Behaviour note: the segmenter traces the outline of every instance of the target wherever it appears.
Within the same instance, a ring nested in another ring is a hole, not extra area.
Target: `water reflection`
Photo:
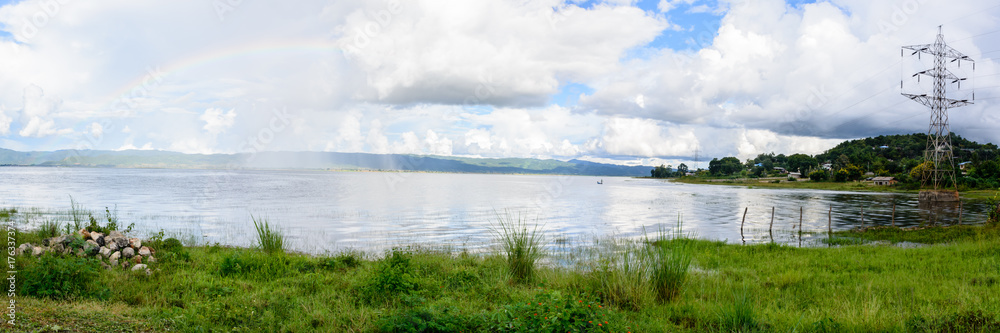
[[[300,171],[224,170],[168,170],[0,167],[0,206],[37,207],[49,212],[68,209],[70,195],[94,212],[116,204],[122,217],[146,233],[159,230],[188,235],[201,241],[248,246],[252,241],[250,214],[265,216],[286,230],[296,250],[319,252],[350,248],[377,251],[399,244],[416,243],[483,249],[490,245],[489,226],[497,211],[509,210],[542,225],[549,239],[567,244],[590,241],[595,237],[638,237],[661,228],[670,229],[682,222],[684,232],[696,237],[739,243],[800,243],[799,231],[803,231],[802,244],[825,235],[826,229],[841,230],[876,225],[916,226],[929,223],[944,224],[984,222],[986,214],[986,202],[966,201],[960,206],[918,207],[916,194],[864,193],[782,189],[749,189],[744,187],[693,185],[645,179],[601,177]],[[745,209],[747,213],[742,237],[739,226]]]

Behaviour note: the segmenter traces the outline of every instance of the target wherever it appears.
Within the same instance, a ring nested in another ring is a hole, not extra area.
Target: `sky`
[[[899,93],[931,93],[931,80],[910,75],[933,65],[930,57],[901,54],[901,46],[933,43],[940,24],[947,44],[976,61],[949,63],[949,70],[967,80],[947,85],[949,98],[975,99],[973,105],[949,110],[952,131],[975,141],[1000,143],[1000,3],[967,0],[811,1],[755,0],[487,0],[465,1],[419,0],[356,0],[275,2],[246,0],[148,1],[0,0],[0,148],[24,151],[68,149],[163,150],[190,153],[251,153],[259,151],[320,151],[578,159],[612,163],[653,165],[701,162],[730,155],[745,159],[764,153],[821,153],[844,140],[879,135],[927,132],[930,110]]]

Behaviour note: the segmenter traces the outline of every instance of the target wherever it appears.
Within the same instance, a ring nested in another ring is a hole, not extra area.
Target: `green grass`
[[[268,220],[264,219],[258,220],[251,215],[252,220],[255,228],[259,248],[268,253],[284,252],[284,237],[280,231],[272,228]]]
[[[19,330],[32,331],[57,328],[76,332],[211,331],[268,332],[529,332],[533,331],[640,332],[1000,332],[1000,242],[995,225],[897,231],[891,231],[899,241],[927,240],[938,245],[915,248],[869,245],[807,248],[768,244],[744,246],[658,234],[655,240],[601,239],[590,255],[577,257],[570,268],[533,264],[530,282],[512,283],[509,251],[472,255],[466,252],[414,247],[397,248],[380,257],[351,252],[317,256],[218,246],[182,247],[175,241],[157,252],[158,259],[170,253],[185,253],[150,265],[153,275],[118,270],[72,275],[68,279],[85,287],[69,289],[70,301],[42,296],[17,295]],[[540,233],[519,218],[504,220],[523,224],[516,228],[540,250],[544,244]],[[39,258],[17,257],[18,270],[40,272]],[[857,239],[884,239],[890,231],[877,229],[846,235]],[[672,261],[662,254],[690,255],[686,270],[683,260]],[[660,270],[684,273],[683,277],[655,277]],[[680,281],[677,289],[656,287],[663,281]],[[659,290],[672,290],[668,301],[658,300]],[[67,270],[74,272],[79,264],[68,261]]]
[[[509,273],[513,282],[518,283],[530,282],[534,277],[536,264],[544,255],[543,242],[544,238],[540,228],[537,224],[533,225],[530,230],[526,220],[522,218],[519,213],[515,215],[506,210],[504,213],[495,212],[496,220],[492,222],[491,229],[500,247],[500,251],[506,262]]]

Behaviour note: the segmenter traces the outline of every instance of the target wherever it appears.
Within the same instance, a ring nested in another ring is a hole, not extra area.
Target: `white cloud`
[[[224,132],[234,125],[236,117],[235,108],[224,112],[222,109],[214,108],[209,108],[199,117],[205,124],[202,128],[209,133],[214,134],[218,134]]]
[[[13,121],[13,119],[5,114],[5,111],[3,107],[0,107],[0,136],[7,136],[10,132],[10,127]]]
[[[449,2],[430,0],[400,2],[402,6],[393,14],[380,2],[373,2],[347,16],[346,25],[338,29],[342,35],[339,41],[357,65],[367,73],[371,91],[364,95],[364,100],[388,103],[404,103],[422,102],[456,104],[541,105],[558,89],[561,80],[582,80],[595,78],[614,70],[620,57],[630,48],[649,42],[667,25],[664,21],[648,15],[637,7],[597,5],[588,10],[571,5],[554,10],[554,1],[532,2],[515,2],[496,0]],[[380,24],[376,13],[383,13],[387,23]]]
[[[999,66],[984,53],[1000,49],[1000,41],[991,35],[973,36],[996,30],[997,9],[972,1],[942,2],[916,1],[917,9],[902,11],[896,1],[837,0],[791,5],[779,0],[659,1],[657,10],[642,11],[630,0],[601,1],[583,6],[581,1],[400,1],[398,11],[387,2],[302,0],[294,5],[244,1],[220,18],[212,7],[196,1],[138,3],[119,0],[60,3],[59,12],[27,37],[24,22],[52,0],[26,0],[0,7],[0,23],[20,44],[0,38],[0,105],[11,106],[0,111],[0,141],[6,147],[72,148],[79,140],[72,133],[106,136],[94,149],[127,149],[145,141],[143,147],[192,152],[232,152],[250,150],[314,150],[452,154],[461,155],[612,159],[642,163],[683,160],[699,147],[703,156],[751,156],[764,152],[820,152],[842,139],[881,134],[923,132],[926,128],[926,109],[898,95],[899,46],[932,42],[937,24],[944,23],[949,44],[977,59],[977,87],[1000,86]],[[981,88],[975,105],[951,111],[952,130],[976,140],[1000,142],[992,90]],[[662,33],[683,36],[680,17],[701,11],[724,14],[716,30],[692,52],[650,48],[647,44]],[[551,101],[571,83],[594,89],[575,106],[553,105]],[[273,108],[287,108],[295,117],[275,118]]]

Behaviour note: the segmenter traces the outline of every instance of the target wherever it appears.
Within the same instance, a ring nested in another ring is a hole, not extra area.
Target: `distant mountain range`
[[[628,166],[590,162],[581,160],[560,161],[549,159],[544,160],[525,158],[474,158],[443,156],[318,152],[270,152],[231,154],[190,154],[162,151],[130,150],[122,151],[86,150],[63,150],[48,152],[22,152],[0,148],[0,166],[60,166],[140,168],[194,168],[215,169],[238,168],[267,169],[313,169],[402,171],[515,174],[553,174],[611,176],[648,176],[652,167],[642,166]]]

